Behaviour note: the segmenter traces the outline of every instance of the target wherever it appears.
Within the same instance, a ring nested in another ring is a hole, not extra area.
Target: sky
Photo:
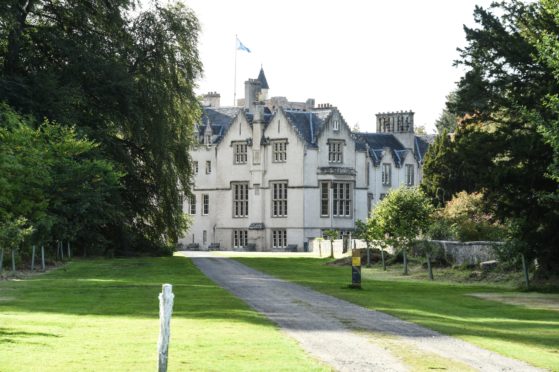
[[[474,26],[473,11],[476,4],[487,8],[492,0],[386,0],[380,1],[340,0],[285,0],[277,1],[255,0],[183,0],[196,14],[201,25],[199,51],[204,67],[204,75],[198,82],[197,94],[213,91],[221,93],[221,106],[233,105],[236,54],[236,84],[237,98],[244,98],[244,81],[257,76],[263,66],[270,88],[268,96],[285,96],[291,101],[303,101],[313,97],[317,103],[329,103],[337,107],[350,127],[358,125],[361,131],[375,132],[375,114],[381,112],[411,110],[415,112],[415,125],[425,125],[428,132],[434,132],[434,123],[443,109],[446,95],[453,90],[464,69],[452,65],[459,56],[457,48],[467,45],[462,25]],[[236,50],[235,34],[252,53]]]

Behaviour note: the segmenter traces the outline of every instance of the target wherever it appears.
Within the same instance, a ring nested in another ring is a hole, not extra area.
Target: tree
[[[147,249],[155,251],[171,246],[185,231],[188,222],[178,204],[180,196],[189,194],[191,175],[189,151],[191,145],[194,123],[199,119],[200,109],[193,91],[196,78],[200,76],[202,69],[197,50],[199,26],[193,12],[180,4],[163,7],[156,2],[149,9],[132,12],[136,2],[132,0],[112,0],[88,2],[33,0],[23,2],[12,0],[0,4],[0,101],[5,101],[19,112],[33,116],[39,124],[45,118],[60,125],[75,126],[77,134],[85,135],[100,145],[94,152],[96,160],[113,162],[125,175],[119,195],[111,201],[110,209],[122,212],[122,218],[112,223],[97,225],[99,239],[110,242],[118,249]]]
[[[381,261],[384,271],[386,271],[385,254],[384,250],[385,246],[384,240],[385,238],[385,234],[379,222],[379,218],[375,218],[375,214],[371,214],[366,222],[366,231],[367,229],[366,235],[370,241],[370,242],[374,242],[376,246],[380,249],[381,255]]]
[[[411,247],[414,240],[423,232],[428,228],[433,208],[427,197],[418,188],[400,188],[392,191],[378,204],[373,213],[373,218],[378,220],[379,227],[385,234],[385,240],[403,254],[404,264],[404,275],[408,275],[407,256],[407,252]]]
[[[0,129],[0,245],[17,249],[26,240],[36,243],[64,239],[81,240],[85,246],[93,232],[105,224],[118,222],[121,213],[112,209],[112,202],[120,192],[122,174],[115,169],[112,163],[94,158],[94,151],[99,145],[90,140],[77,138],[77,133],[73,128],[53,124],[47,121],[39,125],[31,118],[21,117],[5,104],[0,104],[0,115],[3,125]],[[97,239],[94,244],[101,243]]]
[[[441,133],[446,130],[449,133],[453,133],[456,129],[459,118],[455,113],[450,111],[448,107],[449,103],[451,105],[455,102],[456,98],[456,92],[453,91],[446,96],[446,102],[445,107],[442,111],[438,119],[436,120],[435,125],[438,133]]]
[[[370,267],[370,244],[372,240],[371,236],[368,229],[367,228],[367,223],[360,220],[356,220],[355,225],[355,229],[354,236],[355,238],[364,240],[366,244],[367,254],[367,267]]]
[[[339,234],[336,230],[332,229],[326,229],[323,234],[326,239],[330,241],[331,248],[330,257],[330,258],[334,258],[334,247],[333,249],[334,240],[338,238]]]
[[[517,241],[528,259],[538,258],[543,271],[552,271],[559,266],[559,235],[555,229],[559,224],[558,180],[554,177],[554,160],[559,155],[558,148],[553,146],[557,127],[557,105],[550,104],[559,93],[559,80],[553,62],[559,26],[556,15],[557,5],[552,1],[546,1],[525,3],[517,0],[511,0],[494,4],[488,9],[476,7],[474,15],[479,28],[465,28],[468,45],[460,51],[461,57],[457,64],[463,65],[467,71],[458,84],[457,98],[448,108],[465,119],[460,126],[465,128],[460,142],[456,139],[454,151],[469,160],[477,159],[480,155],[484,158],[473,171],[463,173],[467,175],[477,174],[471,188],[458,187],[468,192],[483,191],[485,203],[499,220],[515,228],[510,230],[510,238]],[[484,146],[471,146],[477,142]],[[461,179],[472,179],[462,175]]]

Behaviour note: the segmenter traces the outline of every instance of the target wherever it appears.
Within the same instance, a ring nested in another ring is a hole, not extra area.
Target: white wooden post
[[[158,372],[167,372],[168,350],[170,331],[170,322],[174,299],[174,295],[172,292],[172,284],[163,284],[162,289],[162,293],[159,294],[160,308],[160,331],[158,343]]]

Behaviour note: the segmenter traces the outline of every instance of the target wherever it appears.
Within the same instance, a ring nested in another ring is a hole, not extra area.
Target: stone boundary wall
[[[439,244],[444,251],[444,255],[449,262],[459,265],[466,264],[478,264],[481,262],[498,259],[497,258],[494,248],[495,245],[502,245],[502,242],[486,241],[478,241],[464,242],[454,241],[432,240],[431,242]]]

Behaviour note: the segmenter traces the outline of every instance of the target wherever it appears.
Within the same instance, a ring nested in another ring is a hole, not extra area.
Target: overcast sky
[[[445,97],[454,87],[463,72],[452,64],[458,56],[457,48],[465,45],[463,25],[473,25],[473,11],[476,4],[487,7],[491,0],[434,0],[336,1],[286,0],[276,1],[254,0],[185,0],[186,4],[196,12],[202,28],[199,49],[204,68],[204,76],[198,83],[198,94],[214,91],[221,93],[221,105],[233,105],[235,65],[235,34],[252,52],[237,51],[237,98],[244,98],[244,80],[256,77],[262,64],[270,87],[269,96],[284,96],[293,101],[304,101],[308,98],[315,98],[316,103],[329,103],[338,107],[351,128],[358,123],[362,131],[375,131],[375,114],[379,112],[407,110],[415,111],[415,125],[425,125],[430,132],[444,105]]]

